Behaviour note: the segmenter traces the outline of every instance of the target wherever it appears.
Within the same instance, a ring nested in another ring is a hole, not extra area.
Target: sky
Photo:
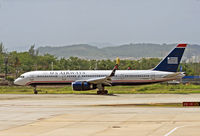
[[[110,46],[133,43],[183,43],[200,44],[200,0],[0,0],[0,40],[8,50],[15,50],[20,51],[29,49],[31,45],[35,44],[36,47],[43,46],[59,46],[75,44],[83,44],[106,45]]]

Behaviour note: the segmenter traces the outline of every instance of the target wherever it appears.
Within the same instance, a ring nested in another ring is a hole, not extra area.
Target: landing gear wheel
[[[107,95],[108,93],[108,91],[106,90],[102,91],[97,91],[97,94],[100,95]]]
[[[34,94],[38,94],[38,91],[36,90],[34,90]]]
[[[101,93],[101,91],[97,91],[97,94],[100,95]]]
[[[38,94],[38,92],[36,88],[36,86],[34,86],[34,94]]]
[[[106,94],[107,96],[108,92],[107,89],[106,91],[105,89],[104,94]]]
[[[98,95],[107,95],[108,93],[108,91],[106,90],[104,90],[104,85],[101,84],[97,84],[98,91],[97,92]]]

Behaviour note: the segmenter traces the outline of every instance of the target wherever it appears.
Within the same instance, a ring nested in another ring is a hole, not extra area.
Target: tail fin
[[[152,70],[160,71],[175,72],[176,72],[180,63],[182,56],[187,45],[188,44],[178,44],[175,49],[173,49],[159,64]]]

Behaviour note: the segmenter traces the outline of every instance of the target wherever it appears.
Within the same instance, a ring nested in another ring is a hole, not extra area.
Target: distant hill
[[[142,43],[140,44],[129,44],[118,46],[112,47],[108,47],[100,48],[86,44],[82,44],[66,46],[58,47],[39,47],[38,49],[40,54],[42,55],[47,53],[50,54],[54,55],[58,57],[63,57],[68,58],[72,56],[77,57],[88,59],[116,59],[114,58],[119,57],[122,59],[127,59],[125,58],[133,59],[145,57],[162,57],[164,56],[177,45],[175,44],[160,44]],[[200,56],[200,46],[198,45],[189,45],[184,55],[184,58],[190,58],[193,56]]]

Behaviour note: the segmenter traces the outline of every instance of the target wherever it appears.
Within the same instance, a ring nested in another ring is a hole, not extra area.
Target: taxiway
[[[107,96],[89,95],[52,95],[48,94],[40,95],[26,95],[0,94],[0,136],[81,136],[120,136],[124,135],[129,136],[179,136],[200,136],[200,107],[178,107],[170,106],[170,103],[181,103],[184,101],[200,101],[200,94],[120,94]],[[152,106],[158,103],[166,104],[166,106]],[[151,106],[145,106],[144,104],[148,104]],[[138,106],[137,104],[142,104],[144,105]]]

